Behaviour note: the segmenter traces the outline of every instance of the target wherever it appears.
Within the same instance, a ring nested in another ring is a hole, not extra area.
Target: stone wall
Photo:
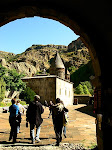
[[[27,86],[29,86],[36,94],[40,95],[40,99],[41,97],[40,101],[43,105],[44,103],[44,101],[47,100],[49,104],[50,99],[51,100],[54,102],[56,97],[55,93],[56,87],[55,85],[56,79],[51,77],[40,77],[42,78],[38,77],[31,77],[33,78],[21,79],[25,82],[27,82]]]
[[[73,83],[69,82],[65,80],[60,79],[59,77],[53,76],[49,77],[51,76],[36,76],[38,77],[33,77],[23,78],[22,81],[27,83],[27,86],[31,88],[36,94],[40,95],[41,98],[40,101],[43,105],[46,99],[49,105],[49,101],[53,100],[53,103],[55,103],[55,99],[58,98],[59,98],[64,102],[65,106],[69,105],[73,105]]]
[[[85,95],[78,95],[73,97],[78,99],[78,104],[88,104],[91,99],[91,96]]]

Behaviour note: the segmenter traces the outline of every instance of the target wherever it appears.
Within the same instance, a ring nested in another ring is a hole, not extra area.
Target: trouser
[[[39,139],[40,131],[41,126],[38,127],[34,124],[31,124],[30,122],[30,136],[32,141],[35,141],[35,139]],[[36,126],[36,137],[35,134],[34,129],[35,127]]]
[[[17,135],[19,133],[21,120],[22,120],[21,113],[19,115],[19,119],[17,123]]]
[[[56,141],[58,145],[62,140],[62,130],[63,126],[61,125],[54,124],[54,128],[56,136]]]
[[[17,135],[19,133],[20,127],[20,123],[17,123]]]
[[[10,135],[9,139],[11,140],[13,137],[13,142],[16,142],[17,134],[17,126],[16,119],[12,117],[13,118],[9,118],[9,122],[11,127]]]
[[[66,134],[66,126],[63,126],[63,132],[65,136]]]

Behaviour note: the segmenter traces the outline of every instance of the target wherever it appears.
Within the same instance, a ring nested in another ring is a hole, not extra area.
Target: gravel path
[[[31,146],[18,146],[20,145],[16,146],[17,145],[13,146],[15,145],[11,146],[8,145],[8,148],[5,144],[5,147],[0,147],[0,150],[84,150],[86,149],[82,146],[84,145],[78,144],[73,144],[65,143],[61,143],[59,147],[57,146],[50,145],[48,146],[39,146],[39,147],[34,145],[34,146],[29,145]]]

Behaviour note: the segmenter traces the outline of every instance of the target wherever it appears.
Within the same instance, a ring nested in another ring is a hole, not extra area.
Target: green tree
[[[0,78],[0,103],[5,97],[5,95],[6,85],[3,78]]]
[[[84,82],[88,89],[92,89],[92,85],[91,85],[90,81],[86,81]]]
[[[21,99],[25,99],[23,100],[27,102],[25,103],[29,103],[28,104],[35,99],[34,98],[34,97],[36,94],[33,90],[28,87],[26,88],[21,92],[19,98]]]
[[[81,82],[81,83],[83,86],[86,85],[90,94],[93,95],[94,93],[94,86],[93,88],[90,82],[91,81],[84,81],[86,82]]]
[[[90,95],[89,91],[86,85],[83,85],[83,90],[85,95],[86,94]]]
[[[6,90],[15,91],[20,91],[24,89],[26,84],[20,79],[25,75],[17,73],[18,72],[14,69],[15,70],[9,70],[7,75],[4,76],[4,80],[6,83]]]
[[[0,77],[2,77],[7,73],[7,69],[0,64]]]
[[[77,94],[83,95],[84,94],[83,87],[80,83],[76,88],[75,91],[76,95]]]

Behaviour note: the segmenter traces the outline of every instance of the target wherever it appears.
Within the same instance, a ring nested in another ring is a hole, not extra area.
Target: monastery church
[[[50,71],[50,75],[44,74],[38,75],[34,77],[28,77],[22,78],[22,81],[27,83],[27,86],[31,88],[36,94],[40,95],[40,101],[43,105],[45,100],[48,102],[49,105],[49,101],[53,101],[53,103],[55,103],[55,99],[58,98],[60,98],[63,102],[65,106],[74,104],[73,103],[73,84],[74,83],[70,82],[70,74],[68,70],[66,69],[58,52],[57,52],[51,64]]]

